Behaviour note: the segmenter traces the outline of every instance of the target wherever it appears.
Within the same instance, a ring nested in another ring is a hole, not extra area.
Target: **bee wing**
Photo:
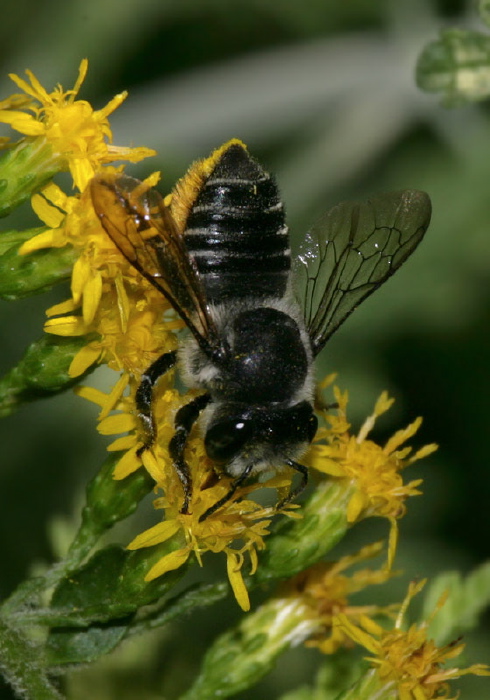
[[[91,197],[95,211],[104,229],[126,259],[152,284],[165,296],[187,325],[206,354],[213,355],[222,351],[218,331],[210,315],[203,286],[193,259],[189,255],[185,242],[177,229],[169,209],[164,203],[158,192],[138,180],[125,175],[97,175],[91,182]]]
[[[356,307],[390,277],[403,263],[416,248],[429,225],[431,214],[431,201],[426,193],[414,190],[406,190],[376,196],[363,203],[345,202],[332,208],[307,236],[298,256],[298,271],[303,280],[304,304],[304,315],[314,354],[318,354],[329,338]]]

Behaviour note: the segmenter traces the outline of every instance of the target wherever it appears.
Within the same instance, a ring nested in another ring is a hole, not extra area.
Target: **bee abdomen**
[[[204,284],[208,300],[217,303],[228,299],[248,297],[282,297],[286,291],[291,263],[288,231],[285,221],[284,210],[275,182],[247,152],[241,145],[233,144],[221,157],[196,199],[186,222],[185,241],[191,255],[194,259]]]

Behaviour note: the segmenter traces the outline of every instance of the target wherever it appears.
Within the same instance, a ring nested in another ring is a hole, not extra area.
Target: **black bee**
[[[318,421],[314,413],[314,360],[329,338],[358,304],[389,278],[416,248],[430,223],[431,208],[429,197],[423,192],[409,190],[377,196],[364,203],[341,203],[330,210],[316,229],[309,233],[298,258],[298,273],[304,277],[303,303],[297,301],[293,284],[290,246],[283,205],[275,182],[238,140],[232,140],[212,156],[186,211],[184,225],[177,226],[170,209],[156,191],[125,175],[100,175],[90,183],[94,208],[106,232],[130,263],[167,298],[191,332],[178,351],[164,354],[144,372],[136,397],[137,412],[145,431],[145,448],[150,447],[156,434],[152,414],[152,390],[158,379],[178,362],[185,385],[203,390],[202,394],[176,412],[175,433],[168,448],[184,490],[182,512],[187,514],[193,487],[183,452],[192,426],[199,418],[207,454],[221,471],[234,478],[229,492],[201,516],[202,521],[226,503],[249,476],[287,466],[301,473],[301,481],[278,506],[290,501],[307,485],[307,467],[298,462],[315,436]]]

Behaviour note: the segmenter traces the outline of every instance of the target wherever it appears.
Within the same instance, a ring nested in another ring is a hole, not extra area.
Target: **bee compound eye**
[[[209,457],[217,462],[227,462],[238,454],[251,436],[253,431],[250,420],[236,419],[227,419],[219,422],[210,427],[207,432],[205,438],[205,446],[206,452]]]
[[[316,416],[317,415],[312,414],[309,420],[308,429],[308,438],[309,442],[312,442],[314,438],[318,428],[318,420]]]

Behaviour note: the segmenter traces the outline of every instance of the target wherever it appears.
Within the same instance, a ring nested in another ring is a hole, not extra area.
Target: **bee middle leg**
[[[202,394],[180,408],[175,417],[174,425],[175,427],[175,432],[169,444],[169,452],[173,462],[173,466],[182,484],[184,495],[184,501],[180,512],[184,514],[188,513],[190,499],[192,495],[192,481],[189,469],[184,457],[184,453],[187,440],[193,426],[202,411],[211,399],[210,394]]]
[[[159,378],[175,366],[177,359],[177,352],[173,351],[162,355],[154,362],[150,366],[142,375],[135,397],[135,402],[137,414],[144,432],[144,444],[138,451],[138,456],[154,444],[156,432],[152,408],[153,389]]]

